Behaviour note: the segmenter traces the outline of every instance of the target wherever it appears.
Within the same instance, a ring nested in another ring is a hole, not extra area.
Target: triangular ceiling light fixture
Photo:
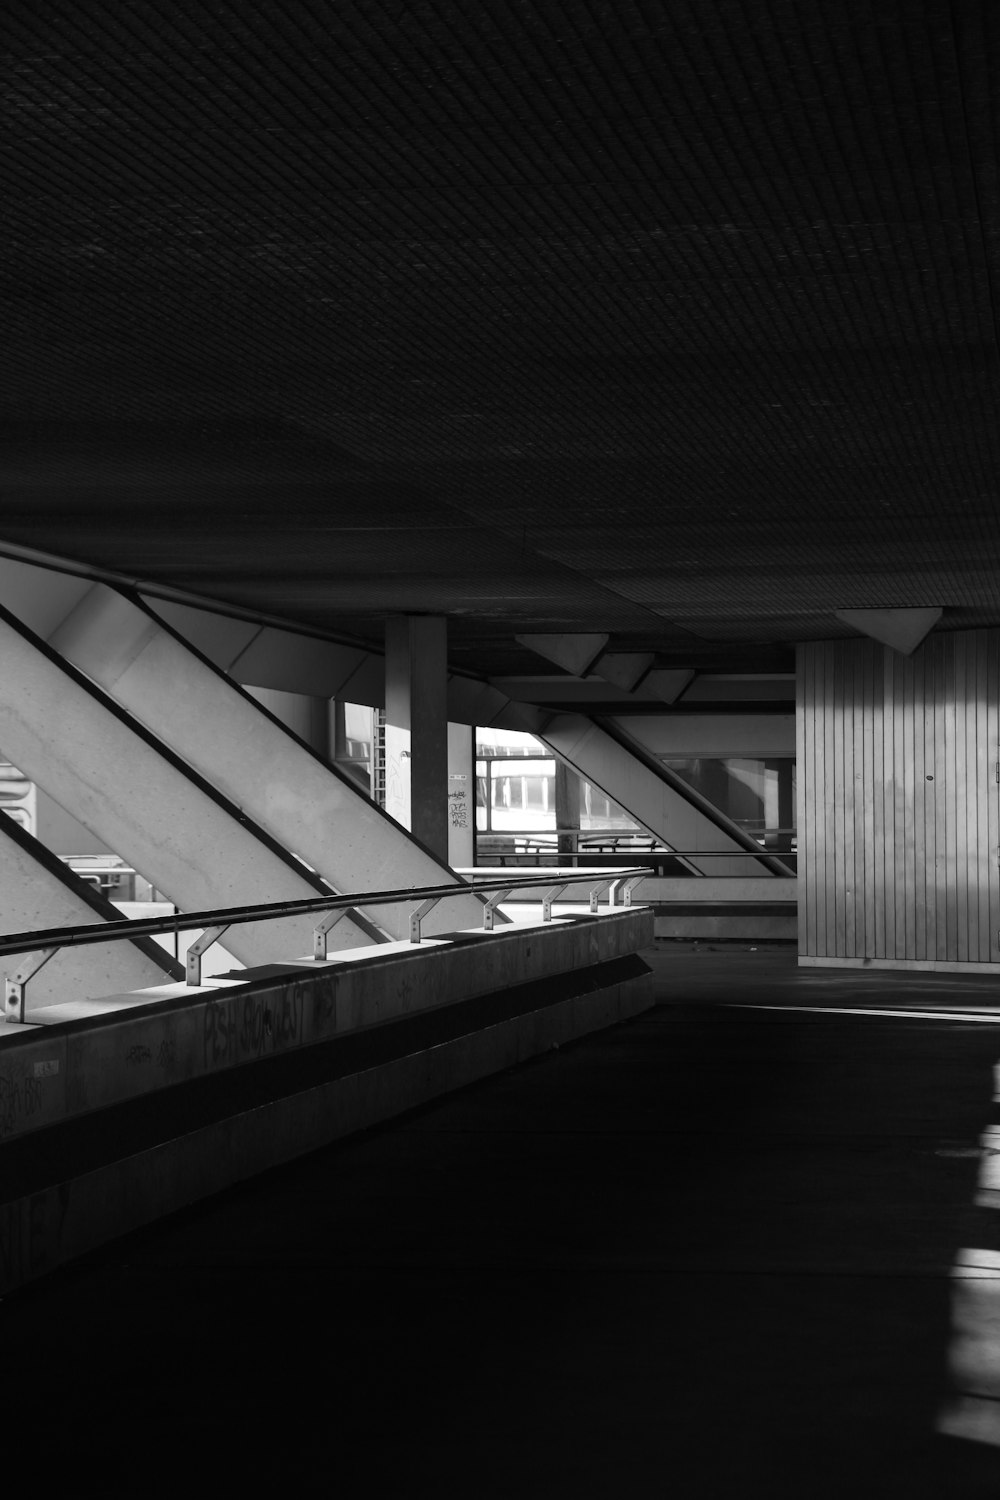
[[[862,633],[908,656],[919,646],[944,612],[940,606],[917,608],[848,609],[834,611],[836,618]]]

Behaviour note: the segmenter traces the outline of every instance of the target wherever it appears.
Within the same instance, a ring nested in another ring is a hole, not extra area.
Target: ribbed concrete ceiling
[[[409,608],[449,614],[455,664],[494,673],[537,668],[514,633],[607,630],[617,650],[655,650],[660,664],[782,665],[794,639],[847,634],[834,609],[944,605],[941,629],[1000,622],[997,290],[1000,194],[995,133],[1000,6],[963,0],[391,0],[7,4],[4,8],[2,486],[0,537],[330,629],[377,637],[384,614]]]

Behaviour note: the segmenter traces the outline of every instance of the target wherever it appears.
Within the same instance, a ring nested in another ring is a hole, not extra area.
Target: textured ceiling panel
[[[4,13],[4,231],[0,260],[4,353],[0,374],[0,537],[317,625],[375,637],[387,612],[446,612],[457,663],[479,671],[530,670],[512,637],[528,631],[609,631],[616,650],[654,650],[661,664],[761,658],[797,639],[836,634],[833,609],[945,605],[944,628],[1000,622],[1000,382],[996,314],[1000,248],[1000,185],[995,138],[1000,7],[966,0],[378,0],[93,4],[11,0]]]

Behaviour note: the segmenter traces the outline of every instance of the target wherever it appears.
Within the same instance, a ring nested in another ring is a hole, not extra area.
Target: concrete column
[[[470,726],[448,723],[448,861],[454,868],[470,868],[474,863],[475,794],[474,731]]]
[[[387,797],[390,729],[410,731],[409,757],[401,753],[400,760],[408,760],[409,798],[409,829],[436,857],[448,861],[448,752],[446,622],[442,617],[416,616],[391,617],[386,623]],[[406,768],[400,767],[400,780],[405,779]]]
[[[556,824],[558,829],[580,830],[580,806],[579,777],[560,760],[555,761],[554,791]],[[576,853],[578,845],[578,833],[560,833],[557,837],[558,852],[562,856]]]

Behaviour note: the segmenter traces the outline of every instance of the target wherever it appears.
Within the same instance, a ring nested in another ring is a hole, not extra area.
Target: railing
[[[119,900],[156,902],[161,899],[160,894],[152,884],[144,879],[135,868],[111,857],[92,855],[62,855],[61,859],[75,875],[106,897]],[[148,895],[139,896],[137,882],[148,888]]]
[[[543,921],[551,921],[552,901],[571,884],[590,883],[590,912],[597,913],[599,896],[607,888],[613,905],[620,890],[623,906],[631,905],[631,887],[649,873],[639,866],[612,869],[554,870],[542,876],[524,876],[514,880],[490,872],[468,884],[454,884],[354,893],[163,916],[48,929],[0,936],[0,956],[27,954],[27,958],[5,982],[5,1009],[7,1023],[25,1022],[27,984],[61,949],[201,929],[203,934],[186,950],[186,982],[190,987],[201,984],[201,958],[230,927],[298,915],[316,915],[322,917],[314,929],[313,959],[326,960],[329,931],[352,909],[420,900],[409,917],[409,937],[412,944],[421,942],[421,923],[436,905],[449,897],[490,892],[483,911],[483,930],[493,931],[496,906],[511,892],[533,886],[549,889],[542,903]]]
[[[705,850],[670,849],[652,842],[588,836],[587,846],[575,851],[558,849],[555,842],[538,835],[505,835],[505,845],[497,835],[478,836],[477,851],[493,865],[505,867],[542,867],[549,859],[568,864],[581,860],[609,859],[631,857],[642,861],[648,875],[664,875],[672,861],[726,859],[778,860],[787,867],[789,878],[796,874],[797,850],[762,847],[757,849]]]

